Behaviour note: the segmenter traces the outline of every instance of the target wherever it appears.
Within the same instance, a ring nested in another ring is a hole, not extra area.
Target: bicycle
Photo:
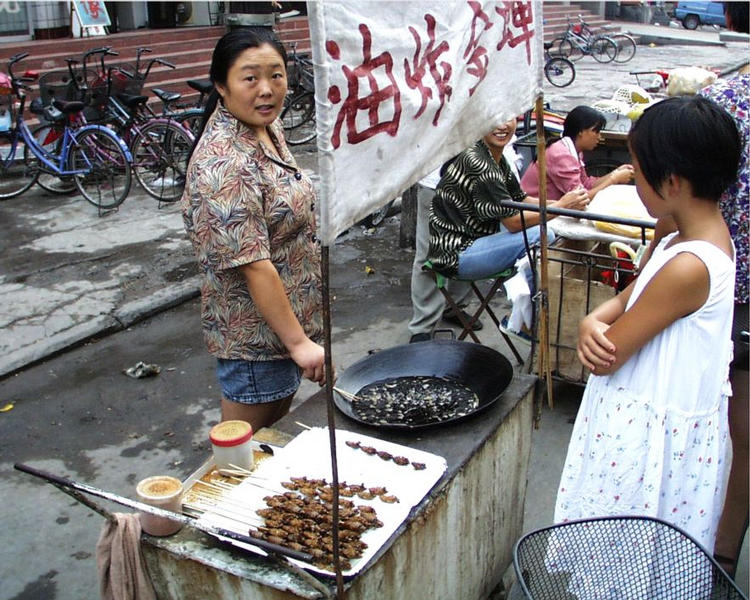
[[[11,56],[8,63],[7,85],[2,87],[3,95],[9,97],[8,109],[11,115],[11,126],[5,131],[0,132],[0,199],[12,198],[21,194],[33,186],[42,171],[58,176],[70,176],[85,199],[100,210],[117,208],[127,196],[131,185],[130,152],[121,139],[113,132],[101,125],[89,125],[81,127],[68,127],[67,121],[82,111],[86,103],[79,101],[54,100],[46,115],[50,122],[62,124],[62,141],[51,148],[39,144],[32,134],[23,116],[26,102],[26,91],[32,89],[27,84],[36,79],[35,75],[16,76],[13,72],[13,66],[29,54],[24,52]]]
[[[575,62],[585,55],[590,55],[599,63],[608,63],[613,61],[617,54],[617,44],[610,38],[600,34],[594,34],[584,20],[579,16],[580,24],[573,25],[568,17],[568,27],[563,35],[552,40],[550,50],[551,56],[561,56]]]
[[[312,61],[308,58],[297,55],[295,44],[292,48],[292,70],[289,78],[290,84],[285,102],[285,106],[280,115],[285,133],[285,139],[289,145],[299,145],[307,143],[314,139],[317,133],[314,88],[314,78]]]
[[[98,99],[97,108],[102,112],[102,119],[119,133],[128,145],[133,157],[132,171],[141,186],[149,195],[162,202],[171,203],[180,199],[183,193],[189,153],[194,141],[193,134],[170,115],[158,116],[147,106],[147,97],[139,94],[154,63],[174,68],[172,64],[157,58],[151,59],[145,71],[140,71],[140,53],[151,50],[139,47],[134,71],[129,71],[126,65],[105,65],[103,57],[118,55],[107,46],[84,53],[83,71],[86,72],[86,60],[89,55],[100,54],[100,74],[91,89],[99,91],[91,94]],[[72,78],[76,85],[87,78]],[[70,70],[74,61],[68,60]]]
[[[550,56],[550,49],[553,45],[552,42],[544,42],[544,49],[545,62],[544,67],[544,74],[549,83],[556,87],[566,87],[574,82],[576,74],[574,64],[569,60],[561,56]]]
[[[605,31],[607,36],[614,41],[617,47],[617,53],[614,59],[614,62],[622,64],[630,61],[635,56],[637,47],[635,39],[628,34],[620,32],[615,32],[611,31],[613,25],[604,25],[601,30]],[[581,16],[579,14],[579,19],[583,21]]]

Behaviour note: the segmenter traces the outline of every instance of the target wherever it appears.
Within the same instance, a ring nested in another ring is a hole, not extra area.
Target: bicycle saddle
[[[180,98],[181,94],[177,92],[166,91],[159,88],[152,88],[151,91],[164,102],[171,102],[176,100]]]
[[[210,81],[202,80],[187,80],[188,86],[197,91],[203,94],[208,94],[213,90],[213,85]]]
[[[53,106],[64,114],[70,114],[74,113],[79,112],[86,106],[86,103],[79,101],[68,101],[64,100],[54,99],[52,103]]]
[[[118,100],[119,100],[127,107],[132,109],[142,104],[146,103],[148,99],[147,96],[137,95],[132,95],[123,93],[117,95]]]

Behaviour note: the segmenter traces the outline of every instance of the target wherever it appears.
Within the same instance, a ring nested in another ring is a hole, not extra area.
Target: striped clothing
[[[428,258],[437,270],[447,276],[456,276],[459,255],[477,239],[499,232],[501,220],[514,215],[519,211],[501,207],[498,201],[505,200],[522,201],[527,198],[504,155],[499,164],[495,161],[484,141],[480,140],[455,158],[447,168],[436,190],[430,217],[430,245]]]

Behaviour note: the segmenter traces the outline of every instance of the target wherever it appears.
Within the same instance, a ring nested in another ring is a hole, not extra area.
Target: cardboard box
[[[576,351],[579,324],[582,318],[597,306],[614,296],[616,291],[613,287],[602,282],[602,271],[613,268],[615,263],[608,253],[606,245],[591,241],[559,239],[549,248],[548,287],[550,346],[550,362],[553,374],[574,382],[585,383],[589,373],[579,362]],[[535,357],[535,369],[538,363]]]

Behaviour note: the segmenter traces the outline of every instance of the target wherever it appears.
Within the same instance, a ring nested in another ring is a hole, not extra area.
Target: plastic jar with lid
[[[252,470],[254,464],[252,444],[252,427],[248,422],[239,420],[221,421],[210,430],[209,437],[213,447],[214,463],[219,470],[236,470],[236,467],[247,470]]]

